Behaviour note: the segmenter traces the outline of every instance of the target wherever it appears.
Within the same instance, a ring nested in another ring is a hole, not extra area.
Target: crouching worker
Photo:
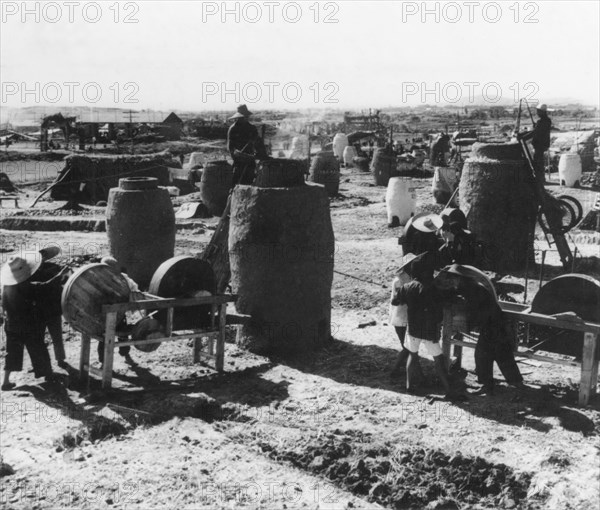
[[[417,377],[416,362],[420,346],[423,346],[425,353],[433,357],[436,373],[442,383],[448,399],[455,399],[460,396],[451,390],[448,379],[445,361],[439,342],[439,335],[443,312],[441,295],[433,283],[433,274],[435,262],[435,258],[432,253],[426,252],[416,257],[405,269],[414,280],[399,287],[393,302],[394,305],[407,305],[408,324],[405,348],[409,351],[407,366],[407,391],[415,391]]]
[[[524,389],[523,378],[514,357],[514,340],[515,336],[499,305],[493,285],[485,275],[474,267],[455,264],[442,270],[436,282],[437,286],[453,291],[465,299],[467,309],[468,319],[473,328],[479,330],[479,336],[475,351],[475,371],[479,382],[483,386],[475,393],[480,394],[493,394],[494,387],[493,366],[496,362],[507,383],[520,389]]]
[[[43,263],[41,254],[27,254],[22,257],[12,256],[1,269],[0,273],[2,288],[2,304],[5,316],[6,347],[5,372],[1,389],[5,391],[13,389],[16,385],[10,382],[10,372],[22,371],[24,348],[28,351],[36,378],[45,377],[46,382],[56,382],[55,376],[52,370],[50,359],[44,340],[45,323],[42,311],[45,289],[61,277],[68,268],[64,268],[49,281],[41,283],[32,281],[32,277]]]
[[[131,294],[130,302],[136,300],[138,294],[141,294],[138,286],[135,281],[128,276],[119,266],[118,262],[114,257],[106,256],[101,259],[101,263],[105,264],[112,268],[116,272],[120,273],[127,283]],[[129,362],[131,360],[130,353],[131,346],[121,346],[119,349],[119,354]],[[97,349],[98,358],[100,363],[104,363],[104,342],[99,341]],[[126,317],[117,327],[117,329],[123,329],[127,324]],[[117,341],[125,341],[128,339],[119,337]]]
[[[406,373],[406,368],[409,352],[405,345],[405,340],[408,323],[408,313],[406,305],[394,305],[396,294],[401,286],[410,282],[411,278],[405,269],[417,256],[411,253],[404,256],[401,264],[398,270],[398,274],[393,280],[392,285],[390,311],[389,323],[393,326],[401,344],[401,350],[396,363],[390,375],[392,379],[404,378]],[[424,378],[419,360],[417,355],[415,362],[416,368],[420,378]]]

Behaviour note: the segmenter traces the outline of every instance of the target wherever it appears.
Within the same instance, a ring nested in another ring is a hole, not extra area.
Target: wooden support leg
[[[458,345],[454,345],[454,355],[456,359],[456,365],[459,369],[462,365],[462,362],[463,346]]]
[[[174,308],[168,308],[167,311],[167,318],[165,336],[170,337],[172,333],[173,329]]]
[[[81,347],[79,365],[80,379],[82,383],[87,384],[89,381],[89,373],[90,351],[90,345],[91,341],[90,336],[86,334],[81,334]]]
[[[598,335],[587,331],[584,335],[584,341],[581,372],[579,399],[579,405],[587,405],[591,396],[596,392],[598,369],[598,359],[597,355],[598,349]]]
[[[216,354],[216,361],[215,363],[217,372],[222,373],[224,370],[224,350],[225,346],[226,324],[226,316],[227,304],[223,304],[220,308],[219,321],[219,333],[217,341]]]
[[[117,312],[112,312],[107,314],[106,319],[104,346],[104,360],[102,374],[102,389],[111,389],[113,366],[113,362],[115,345],[115,341],[117,318]]]
[[[450,307],[445,307],[443,312],[442,335],[442,348],[443,354],[446,360],[450,360],[451,350],[451,344],[449,341],[451,338],[453,333],[452,328],[452,312]]]
[[[197,363],[201,361],[202,339],[201,337],[195,337],[193,343],[193,363]]]

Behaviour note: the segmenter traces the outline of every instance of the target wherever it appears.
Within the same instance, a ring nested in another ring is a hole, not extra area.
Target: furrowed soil
[[[97,508],[240,508],[291,509],[400,508],[461,509],[465,508],[596,509],[600,498],[600,399],[593,397],[589,406],[577,407],[579,368],[525,360],[518,362],[528,388],[521,392],[505,384],[499,372],[495,396],[469,394],[467,402],[446,402],[429,358],[422,359],[427,385],[417,394],[406,393],[404,381],[389,379],[400,345],[387,317],[390,288],[402,252],[396,241],[403,228],[387,228],[384,188],[373,187],[371,175],[344,169],[339,195],[330,202],[336,241],[331,343],[318,352],[299,360],[259,357],[235,346],[235,326],[228,326],[224,374],[219,375],[208,365],[193,363],[190,341],[166,343],[150,354],[132,349],[130,362],[115,353],[113,390],[104,394],[95,378],[87,388],[78,382],[79,335],[64,323],[68,369],[55,369],[61,376],[61,384],[49,385],[33,378],[27,355],[23,372],[12,375],[17,389],[1,393],[0,465],[0,503],[6,509]],[[59,243],[65,260],[75,265],[97,260],[108,252],[105,232],[39,232],[2,230],[2,263],[12,254]],[[193,220],[177,233],[176,255],[199,253],[210,239],[218,219]],[[588,231],[572,232],[581,257],[576,270],[599,278],[598,234]],[[525,273],[504,276],[504,298],[524,302]],[[419,210],[439,210],[431,196],[431,179],[415,179]],[[464,349],[462,378],[468,389],[477,388],[472,350]],[[593,205],[594,194],[588,189],[566,190],[549,185],[549,192],[571,194],[583,202],[585,215]],[[562,273],[557,254],[549,251],[542,280],[546,281]],[[526,301],[530,301],[539,287],[539,266],[530,269]],[[35,208],[45,210],[49,218],[61,203],[40,202]],[[32,201],[38,191],[21,191],[22,208]],[[101,207],[82,215],[103,218]],[[92,342],[92,360],[97,368],[96,345]],[[540,231],[535,245],[547,247]],[[3,218],[18,211],[6,209]]]

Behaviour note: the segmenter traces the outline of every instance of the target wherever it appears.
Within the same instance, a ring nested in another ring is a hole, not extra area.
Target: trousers
[[[53,374],[49,355],[44,340],[44,324],[31,324],[26,327],[5,328],[6,336],[6,346],[5,371],[9,372],[16,371],[22,371],[24,350],[26,348],[32,364],[36,378],[49,376]]]
[[[517,384],[522,382],[523,378],[515,360],[512,345],[506,339],[500,338],[485,327],[481,329],[480,336],[475,349],[475,369],[478,380],[481,384],[492,387],[494,383],[493,374],[493,365],[495,361],[508,384]]]

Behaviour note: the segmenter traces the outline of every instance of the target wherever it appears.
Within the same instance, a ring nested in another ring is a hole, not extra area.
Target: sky
[[[574,100],[594,106],[600,104],[600,1],[401,2],[397,1],[203,2],[199,1],[73,2],[15,2],[1,1],[0,66],[2,107],[43,106],[79,106],[171,110],[233,110],[238,103],[246,103],[250,109],[313,108],[365,109],[405,106],[486,103],[504,105],[526,98],[534,102]]]

